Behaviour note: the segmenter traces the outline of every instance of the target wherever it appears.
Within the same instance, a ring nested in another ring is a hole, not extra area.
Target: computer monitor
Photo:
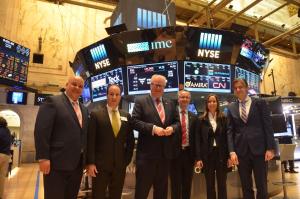
[[[26,92],[16,91],[9,91],[7,94],[7,104],[19,104],[26,105],[27,101],[27,94]]]

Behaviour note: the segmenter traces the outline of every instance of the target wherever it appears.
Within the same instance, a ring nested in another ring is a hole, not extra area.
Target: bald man
[[[36,120],[34,133],[36,152],[36,158],[39,162],[40,171],[43,173],[44,181],[44,199],[76,199],[80,185],[83,172],[84,154],[86,146],[88,111],[78,100],[82,92],[84,83],[83,79],[77,75],[69,78],[66,84],[65,92],[60,95],[49,97],[40,107]]]
[[[178,113],[174,104],[163,97],[164,91],[167,81],[165,77],[161,75],[153,75],[151,79],[150,94],[136,99],[132,115],[133,122],[133,126],[139,133],[136,157],[136,184],[135,199],[147,199],[151,185],[154,191],[153,196],[154,199],[167,199],[167,191],[169,164],[173,150],[172,143],[180,124]]]

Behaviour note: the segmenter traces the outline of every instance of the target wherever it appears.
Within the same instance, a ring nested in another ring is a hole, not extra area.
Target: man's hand
[[[274,151],[272,150],[267,150],[265,154],[265,161],[269,161],[269,160],[273,159],[274,155]]]
[[[96,166],[97,165],[91,164],[89,166],[88,164],[86,169],[87,171],[87,175],[92,177],[96,177],[96,176],[98,172]]]
[[[40,160],[39,163],[39,168],[41,172],[45,175],[48,175],[50,172],[50,160],[46,160],[47,159],[43,160]]]
[[[173,132],[173,127],[169,126],[164,130],[165,136],[170,136]]]
[[[165,130],[163,128],[156,126],[155,126],[154,130],[154,134],[155,134],[159,136],[165,136]]]
[[[230,155],[230,160],[231,160],[233,165],[238,165],[239,163],[238,158],[235,152],[231,152]]]

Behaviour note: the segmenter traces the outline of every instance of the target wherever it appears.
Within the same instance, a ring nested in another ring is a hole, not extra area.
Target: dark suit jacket
[[[134,139],[133,130],[130,125],[131,115],[123,110],[119,110],[120,115],[121,119],[121,125],[120,130],[117,137],[114,136],[114,134],[109,117],[108,111],[106,106],[98,110],[91,113],[89,122],[88,139],[87,164],[94,164],[98,167],[103,170],[110,171],[115,168],[125,168],[130,162],[132,157],[134,146]]]
[[[198,121],[198,120],[197,116],[193,113],[192,112],[188,112],[189,130],[189,142],[191,157],[194,158],[195,158],[195,143],[195,133]],[[181,125],[178,129],[178,132],[174,138],[173,147],[173,158],[179,157],[177,156],[180,155],[180,153],[182,145],[182,136]],[[180,114],[178,110],[177,108],[178,115],[179,114]]]
[[[88,118],[88,110],[81,104],[79,104],[82,114],[82,119],[83,127],[81,128],[75,112],[69,100],[65,94],[49,97],[40,107],[37,115],[34,132],[36,152],[36,159],[49,159],[51,163],[51,169],[64,170],[72,170],[77,167],[81,158],[81,155],[86,149],[87,124]]]
[[[196,159],[204,161],[204,162],[208,160],[208,156],[212,150],[213,148],[213,140],[214,139],[210,140],[210,134],[214,134],[216,142],[216,144],[218,147],[219,151],[219,155],[220,161],[225,162],[223,163],[227,164],[227,160],[229,157],[227,141],[227,121],[225,117],[226,116],[222,116],[217,118],[217,126],[215,134],[213,131],[213,128],[210,122],[208,117],[202,117],[198,119],[201,121],[199,121],[195,137],[196,137],[195,141],[196,151]]]
[[[230,104],[228,108],[228,132],[227,130],[228,138],[228,146],[229,152],[235,152],[239,155],[244,156],[247,152],[248,147],[253,155],[264,155],[267,150],[275,149],[275,142],[273,132],[272,124],[269,107],[267,106],[266,102],[262,99],[251,98],[252,102],[248,116],[247,123],[245,124],[240,117],[239,108],[239,102],[235,102]]]
[[[135,104],[132,115],[132,122],[135,130],[139,131],[138,143],[137,148],[137,159],[145,159],[172,158],[172,140],[176,133],[178,133],[177,129],[180,124],[179,119],[178,113],[174,104],[163,97],[162,101],[165,112],[165,124],[162,123],[151,96],[147,95],[136,99]],[[162,136],[152,135],[152,130],[154,125],[164,128],[172,126],[175,132],[170,136]]]

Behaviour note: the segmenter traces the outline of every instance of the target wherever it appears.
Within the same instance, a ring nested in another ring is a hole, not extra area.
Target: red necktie
[[[159,98],[156,99],[157,110],[162,123],[166,122],[165,121],[165,115],[163,107],[161,102]]]
[[[181,122],[182,138],[182,146],[186,145],[187,143],[187,138],[186,131],[187,133],[186,124],[186,120],[185,111],[183,111],[185,110],[181,111]]]
[[[77,117],[81,127],[82,127],[82,116],[80,108],[78,102],[74,102],[73,100],[72,104]]]

